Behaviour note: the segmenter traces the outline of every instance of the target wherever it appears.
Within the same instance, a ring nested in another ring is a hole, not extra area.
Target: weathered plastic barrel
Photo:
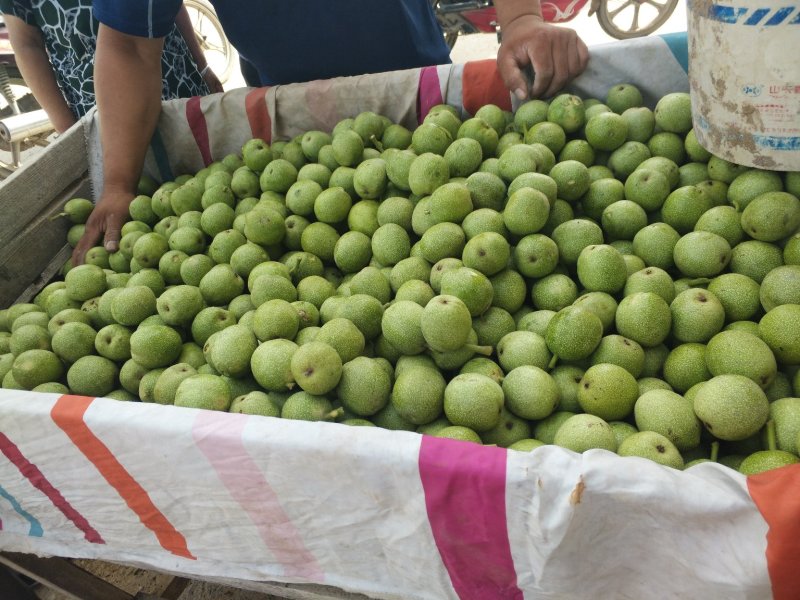
[[[688,0],[689,73],[695,133],[701,145],[714,154],[735,163],[771,170],[800,171],[800,0]]]

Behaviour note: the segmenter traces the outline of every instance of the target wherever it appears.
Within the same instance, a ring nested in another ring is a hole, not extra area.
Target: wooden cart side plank
[[[19,298],[26,290],[34,294],[50,280],[55,273],[47,268],[64,247],[69,224],[63,219],[51,220],[50,216],[59,212],[67,200],[74,195],[88,190],[88,182],[86,178],[74,183],[62,194],[52,200],[47,209],[42,212],[37,219],[11,240],[0,247],[0,307],[6,307]]]
[[[272,582],[252,581],[212,577],[201,577],[193,576],[193,578],[241,589],[269,594],[289,600],[370,600],[370,597],[362,594],[348,592],[335,587],[309,584],[291,584]]]
[[[51,204],[53,198],[65,189],[64,182],[73,182],[88,171],[87,154],[83,126],[72,128],[55,140],[46,151],[35,160],[22,168],[6,179],[0,187],[0,209],[5,218],[0,219],[0,247],[4,246],[29,223]],[[83,193],[88,196],[90,190],[88,186]]]
[[[0,563],[5,565],[75,600],[132,600],[133,596],[99,578],[84,571],[67,560],[60,558],[44,558],[18,553],[5,552],[0,554]]]

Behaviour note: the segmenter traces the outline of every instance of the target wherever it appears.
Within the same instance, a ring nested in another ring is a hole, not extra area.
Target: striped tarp
[[[581,455],[551,445],[526,453],[410,433],[71,396],[0,390],[0,549],[127,562],[173,572],[240,579],[322,583],[380,598],[429,599],[617,598],[794,599],[800,586],[797,562],[800,531],[800,465],[748,478],[717,464],[703,463],[681,472],[597,449]]]

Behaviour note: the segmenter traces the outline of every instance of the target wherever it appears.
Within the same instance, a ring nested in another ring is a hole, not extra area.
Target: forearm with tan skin
[[[61,134],[77,121],[59,87],[47,53],[43,37],[39,29],[12,15],[3,15],[6,24],[18,67],[23,78],[39,104],[46,112],[55,129]]]
[[[209,67],[206,58],[195,33],[186,7],[183,4],[176,16],[175,22],[189,49],[191,55],[197,67],[212,93],[223,92],[223,86],[217,77]]]
[[[164,38],[146,38],[127,35],[100,24],[95,61],[95,88],[103,151],[103,165],[104,185],[100,199],[86,224],[86,231],[73,252],[73,264],[82,264],[86,251],[97,244],[102,238],[104,247],[110,252],[117,251],[121,226],[128,220],[128,206],[135,195],[147,148],[156,127],[161,108],[161,92],[162,86],[160,62]]]
[[[494,0],[502,37],[502,43],[497,55],[498,68],[505,84],[520,100],[530,97],[551,97],[585,69],[589,56],[587,47],[574,30],[546,23],[542,17],[540,0]],[[530,64],[535,74],[533,84],[529,89],[523,71]]]

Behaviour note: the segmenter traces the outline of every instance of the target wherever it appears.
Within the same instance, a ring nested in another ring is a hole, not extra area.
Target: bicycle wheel
[[[597,17],[602,29],[611,36],[617,39],[627,39],[646,36],[654,32],[666,22],[672,14],[679,0],[601,0],[600,6],[597,12]]]
[[[207,0],[185,0],[184,4],[187,10],[199,43],[211,68],[217,76],[221,83],[225,83],[230,77],[233,71],[236,60],[235,51],[226,36],[213,7]]]

